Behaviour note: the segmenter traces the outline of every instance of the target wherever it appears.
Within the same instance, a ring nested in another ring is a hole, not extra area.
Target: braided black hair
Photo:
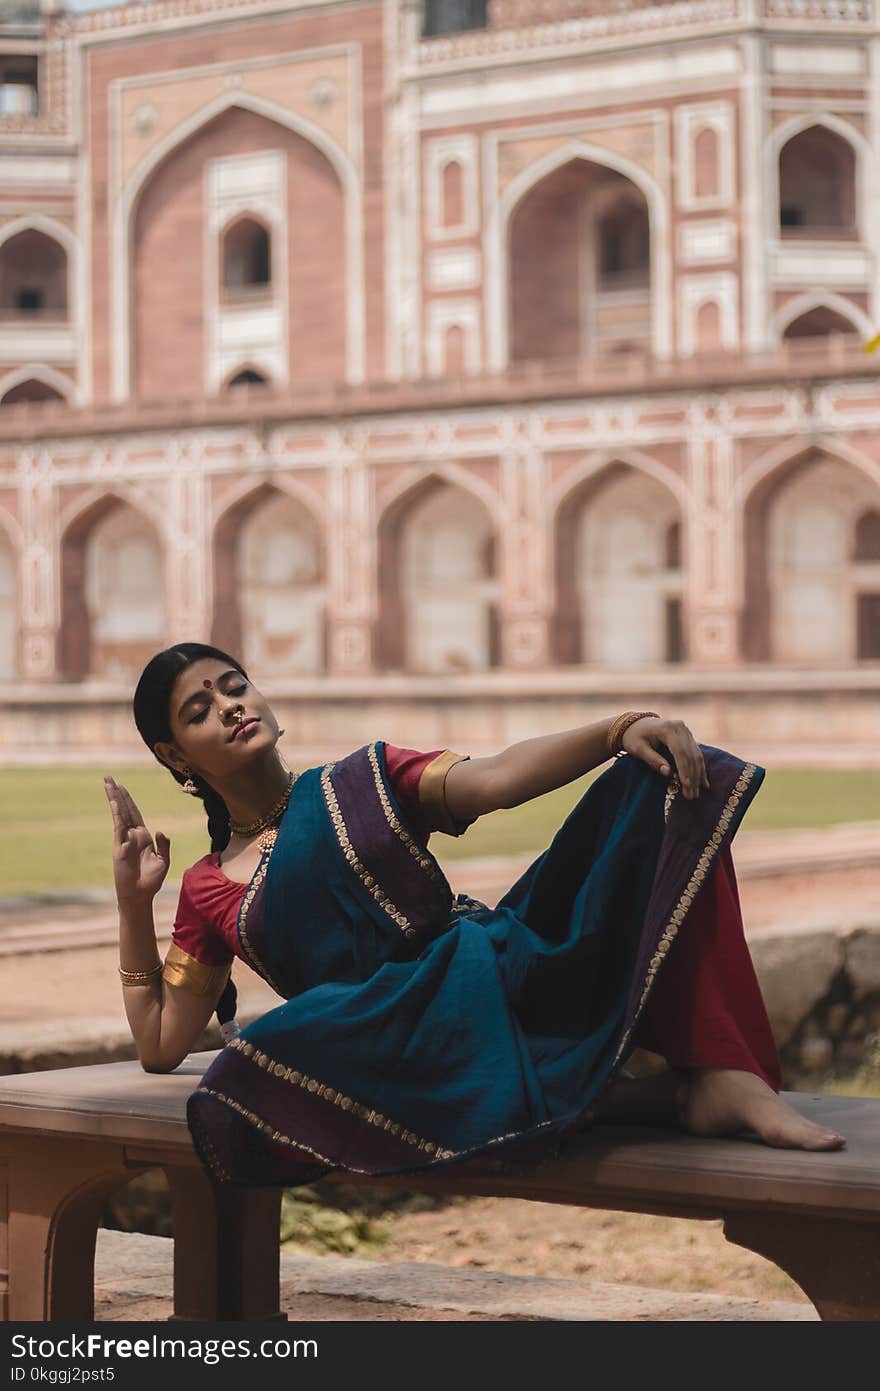
[[[216,647],[199,643],[180,643],[163,650],[153,657],[142,672],[133,696],[133,711],[135,723],[142,738],[157,759],[182,786],[186,776],[159,758],[155,746],[159,741],[174,742],[170,721],[170,695],[176,679],[183,670],[196,661],[206,658],[213,658],[229,664],[248,680],[247,674],[239,661]],[[211,852],[224,850],[230,840],[230,820],[226,804],[217,792],[196,774],[192,774],[198,796],[205,805]],[[231,975],[217,1004],[216,1015],[221,1025],[233,1019],[236,1013],[237,991]]]

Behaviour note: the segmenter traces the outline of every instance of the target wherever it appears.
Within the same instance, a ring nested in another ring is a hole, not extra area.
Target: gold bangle
[[[139,985],[148,983],[159,975],[163,969],[164,963],[161,961],[148,971],[132,971],[119,967],[118,970],[123,986]]]
[[[617,717],[608,731],[607,741],[608,755],[616,758],[622,751],[622,739],[626,730],[639,719],[649,716],[659,718],[656,712],[648,711],[627,711]]]

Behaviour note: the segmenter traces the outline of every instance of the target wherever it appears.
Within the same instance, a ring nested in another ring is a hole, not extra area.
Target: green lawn
[[[0,866],[0,896],[112,886],[110,810],[103,792],[102,770],[8,769],[0,771],[0,829],[4,850]],[[750,830],[822,826],[845,821],[880,820],[880,775],[875,771],[784,769],[769,771],[743,825]],[[540,852],[577,799],[600,771],[514,810],[497,812],[477,823],[460,839],[437,835],[431,843],[441,859]],[[163,830],[172,841],[172,880],[208,849],[202,805],[186,796],[161,769],[145,767],[131,770],[116,766],[107,770],[127,786],[139,804],[152,831]]]

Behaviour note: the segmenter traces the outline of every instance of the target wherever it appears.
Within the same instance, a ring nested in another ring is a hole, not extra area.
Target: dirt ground
[[[798,1287],[772,1263],[725,1241],[720,1223],[601,1211],[516,1199],[471,1198],[438,1210],[399,1214],[389,1224],[389,1243],[369,1255],[375,1259],[421,1261],[553,1278],[631,1284],[673,1291],[726,1294],[744,1297],[808,1301]]]

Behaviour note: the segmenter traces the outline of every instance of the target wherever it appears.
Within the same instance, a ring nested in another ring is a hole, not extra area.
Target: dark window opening
[[[858,613],[858,636],[857,659],[862,660],[880,660],[880,593],[865,593],[857,595]]]
[[[21,288],[17,291],[16,300],[16,306],[19,310],[28,311],[34,311],[43,308],[43,295],[41,290],[33,288]]]
[[[0,55],[0,117],[7,115],[34,115],[38,113],[38,60],[36,56],[14,54]]]
[[[271,247],[269,234],[265,227],[248,217],[233,224],[226,232],[223,239],[223,289],[230,293],[266,290],[271,282]]]
[[[678,597],[667,597],[665,604],[665,636],[666,658],[667,662],[682,662],[684,658],[684,645],[682,615],[682,600]]]
[[[870,510],[861,515],[856,523],[854,557],[856,563],[866,563],[880,562],[880,511]]]
[[[780,220],[781,227],[798,227],[803,225],[804,219],[802,209],[791,205],[785,205],[781,207]]]
[[[229,380],[228,384],[229,388],[243,386],[260,385],[265,386],[269,385],[268,379],[263,375],[255,370],[251,369],[243,369]]]
[[[487,0],[425,0],[422,37],[431,37],[471,30],[485,29],[488,25]]]

